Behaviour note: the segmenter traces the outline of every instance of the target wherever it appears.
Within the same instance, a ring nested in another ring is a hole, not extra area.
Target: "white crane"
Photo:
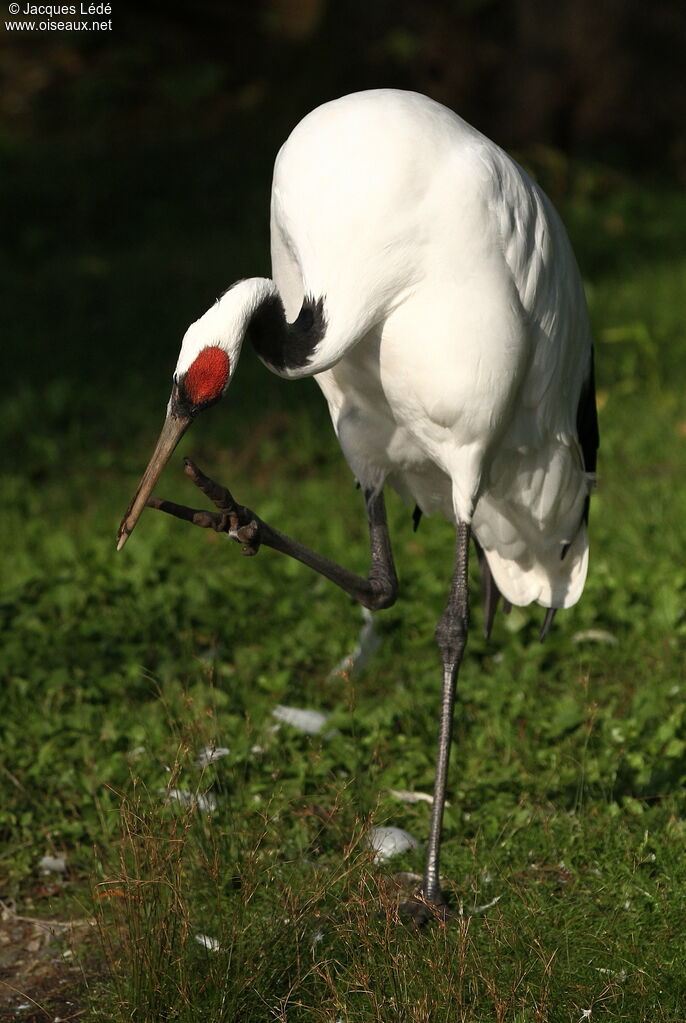
[[[146,503],[199,525],[229,532],[251,554],[263,543],[312,566],[370,609],[386,608],[396,600],[397,584],[382,493],[386,484],[416,503],[415,515],[440,511],[456,526],[456,551],[450,596],[435,633],[444,667],[434,799],[422,895],[425,904],[440,908],[439,855],[457,676],[466,641],[468,622],[468,544],[474,537],[484,582],[486,632],[490,630],[499,594],[507,605],[537,602],[547,609],[542,639],[557,608],[571,607],[583,591],[588,559],[587,516],[598,440],[590,330],[580,275],[563,225],[544,193],[504,151],[443,106],[419,94],[385,89],[353,94],[318,107],[297,125],[276,158],[271,199],[272,278],[239,280],[185,332],[161,437],[118,532],[122,547]],[[364,494],[370,530],[371,566],[367,579],[359,577],[270,527],[187,461],[186,472],[218,506],[217,513],[200,512],[152,497],[152,489],[177,442],[198,413],[220,399],[231,381],[246,337],[269,369],[287,379],[314,375],[325,396],[341,448]]]

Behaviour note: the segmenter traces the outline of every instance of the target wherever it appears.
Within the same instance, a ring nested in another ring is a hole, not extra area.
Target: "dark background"
[[[59,435],[77,427],[99,457],[132,449],[138,427],[148,435],[151,411],[163,408],[182,332],[235,278],[269,273],[268,237],[269,188],[274,155],[294,124],[320,102],[363,87],[393,86],[420,90],[449,105],[514,154],[534,172],[564,214],[585,279],[597,279],[648,259],[665,259],[683,250],[683,239],[662,198],[686,179],[685,5],[675,0],[646,3],[590,0],[442,0],[258,0],[245,2],[149,0],[132,5],[113,3],[111,32],[8,32],[0,21],[0,233],[0,299],[6,339],[0,355],[5,395],[0,435],[6,458],[15,460],[27,442],[41,445],[51,466],[59,455]],[[265,402],[297,403],[317,390],[311,382],[286,388],[259,370]],[[24,425],[33,400],[37,404],[30,438]],[[617,369],[599,357],[606,384]]]
[[[256,0],[252,2],[149,0],[132,5],[114,2],[111,33],[4,33],[1,51],[2,114],[5,131],[60,131],[76,124],[85,135],[110,127],[113,140],[122,143],[137,132],[164,135],[192,117],[193,132],[228,123],[240,112],[250,113],[261,138],[292,124],[317,103],[356,89],[391,85],[425,92],[454,108],[507,148],[544,142],[569,152],[643,166],[658,166],[682,176],[686,170],[686,94],[683,69],[686,40],[685,6],[676,0],[646,3],[618,0],[458,0]]]

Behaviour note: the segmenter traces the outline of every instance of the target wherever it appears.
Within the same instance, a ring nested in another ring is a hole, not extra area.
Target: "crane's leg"
[[[201,527],[226,533],[243,546],[243,554],[256,555],[260,545],[271,547],[303,563],[327,578],[371,611],[390,607],[397,599],[398,585],[388,530],[383,492],[365,491],[365,499],[369,524],[371,563],[368,578],[359,576],[289,537],[260,519],[249,509],[236,503],[229,491],[209,478],[189,459],[184,459],[184,472],[219,509],[216,513],[193,509],[154,497],[148,501],[148,505]]]
[[[457,530],[455,564],[449,599],[436,629],[436,640],[442,657],[443,667],[442,695],[432,813],[422,892],[424,901],[437,909],[440,915],[445,916],[445,900],[440,888],[440,849],[453,724],[456,683],[466,643],[469,617],[468,586],[468,552],[471,526],[458,522]],[[423,902],[415,899],[401,905],[401,914],[410,916],[418,923],[424,923],[431,916]]]

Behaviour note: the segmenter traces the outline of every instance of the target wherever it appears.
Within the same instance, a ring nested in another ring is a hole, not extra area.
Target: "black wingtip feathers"
[[[553,622],[557,609],[552,607],[547,609],[545,617],[539,636],[539,641],[543,642],[547,635]]]
[[[484,615],[484,627],[483,632],[485,640],[490,638],[497,607],[501,594],[495,582],[483,549],[476,539],[474,541],[479,562],[481,582],[481,591]]]

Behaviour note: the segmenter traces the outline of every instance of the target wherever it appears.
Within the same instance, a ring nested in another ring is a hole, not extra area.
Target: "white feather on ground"
[[[313,709],[290,707],[278,704],[272,711],[272,716],[280,722],[288,725],[306,734],[315,735],[321,733],[328,719],[329,715]]]
[[[372,829],[366,836],[366,844],[374,853],[374,859],[378,862],[384,862],[397,855],[420,847],[421,844],[418,839],[403,829],[392,826],[380,826]]]

